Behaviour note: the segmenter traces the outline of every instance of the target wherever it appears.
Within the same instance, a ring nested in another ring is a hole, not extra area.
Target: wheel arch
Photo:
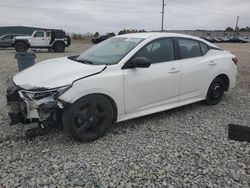
[[[20,42],[25,43],[29,48],[31,46],[28,40],[19,40],[21,39],[15,41],[15,45]]]
[[[72,103],[70,104],[72,104],[88,96],[98,95],[103,97],[109,101],[112,106],[113,112],[114,110],[113,114],[114,112],[113,117],[114,115],[113,119],[113,123],[114,123],[117,121],[118,113],[118,109],[117,104],[113,98],[112,96],[111,98],[111,96],[104,93],[98,92],[94,92],[96,93],[90,93],[83,96],[82,96],[76,100]]]
[[[224,81],[225,85],[224,91],[228,91],[230,87],[230,80],[228,75],[224,73],[219,73],[221,74],[217,74],[217,76],[214,76],[212,80],[210,80],[209,84],[208,82],[208,87],[206,89],[206,93],[204,93],[204,97],[206,97],[211,84],[212,84],[212,83],[216,78],[220,78]]]
[[[101,93],[96,93],[92,95],[98,95],[102,96],[108,100],[112,106],[113,112],[113,125],[117,120],[118,112],[117,105],[113,98],[105,94]]]
[[[53,47],[59,43],[63,44],[66,48],[66,45],[64,41],[60,40],[54,40],[52,44]]]
[[[229,90],[230,83],[230,79],[229,79],[228,75],[224,74],[219,74],[219,75],[214,78],[214,79],[219,78],[221,78],[223,81],[225,85],[225,86],[224,90],[227,91]]]

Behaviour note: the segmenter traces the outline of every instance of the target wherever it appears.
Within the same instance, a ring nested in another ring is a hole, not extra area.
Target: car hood
[[[50,89],[63,86],[70,85],[77,79],[85,77],[102,71],[107,65],[89,65],[81,63],[71,60],[66,57],[62,58],[53,59],[49,60],[38,63],[20,72],[13,77],[13,80],[16,85],[24,89],[29,90],[42,88],[45,89]]]
[[[29,39],[33,37],[31,36],[18,36],[14,37],[16,40],[20,39],[21,40]]]

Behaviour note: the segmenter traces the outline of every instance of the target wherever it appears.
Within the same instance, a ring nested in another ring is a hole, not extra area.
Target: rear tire
[[[26,43],[24,42],[17,42],[15,45],[15,50],[18,52],[26,52],[28,49],[28,47]]]
[[[222,99],[224,94],[225,88],[225,84],[223,80],[220,78],[218,77],[214,79],[212,83],[211,83],[207,93],[206,99],[205,101],[207,105],[215,105],[219,103]]]
[[[53,49],[54,52],[58,52],[61,53],[65,51],[65,44],[64,44],[61,42],[56,42],[58,43],[54,44]]]
[[[74,138],[79,141],[90,141],[95,140],[104,135],[108,128],[111,127],[113,119],[113,109],[111,104],[108,99],[100,95],[89,95],[82,98],[77,101],[67,108],[65,110],[63,114],[63,125],[67,133],[68,133]]]

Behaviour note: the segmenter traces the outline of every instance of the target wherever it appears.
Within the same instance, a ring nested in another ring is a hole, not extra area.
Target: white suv
[[[228,91],[236,85],[237,61],[235,56],[202,39],[185,35],[169,33],[137,33],[117,36],[109,39],[91,48],[78,56],[53,59],[39,63],[15,75],[9,85],[7,93],[7,102],[13,109],[10,114],[13,124],[20,122],[25,123],[37,122],[41,127],[50,126],[56,123],[62,123],[67,132],[77,139],[87,141],[96,139],[104,134],[107,129],[114,123],[154,113],[204,100],[208,105],[215,105],[222,99],[224,91]]]
[[[60,52],[64,52],[66,47],[70,46],[71,42],[71,41],[70,37],[66,35],[66,33],[62,30],[35,30],[31,36],[19,36],[14,38],[13,45],[14,45],[17,52],[24,52],[28,50],[30,48],[44,48],[50,50],[48,51]]]

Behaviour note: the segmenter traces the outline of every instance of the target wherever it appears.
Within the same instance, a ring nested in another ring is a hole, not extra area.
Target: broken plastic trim
[[[19,86],[18,86],[14,83],[13,78],[7,82],[7,99],[8,105],[12,102],[22,102],[26,99],[27,101],[27,98],[22,95],[22,92],[28,92],[33,94],[36,93],[45,93],[55,91],[55,93],[53,97],[55,101],[50,101],[47,103],[40,104],[37,110],[40,112],[50,113],[50,117],[48,117],[48,120],[57,122],[60,119],[53,119],[54,115],[58,116],[64,107],[65,108],[68,104],[67,102],[59,99],[58,97],[59,97],[64,94],[67,90],[71,88],[75,82],[85,78],[99,74],[105,70],[107,66],[105,66],[102,70],[93,74],[79,78],[73,81],[71,85],[50,89],[46,88],[41,88],[35,87],[29,90],[25,90]],[[20,122],[21,123],[26,124],[34,122],[42,122],[45,120],[40,120],[36,118],[34,119],[35,118],[26,119],[27,117],[22,113],[21,115],[20,109],[14,113],[12,112],[8,113],[11,120],[11,124],[16,124]]]
[[[51,97],[56,98],[60,96],[67,91],[70,87],[70,85],[66,86],[65,86],[55,89],[51,89],[40,91],[32,91],[22,90],[18,92],[21,97],[22,98],[32,100],[38,100],[48,97],[53,96]]]

